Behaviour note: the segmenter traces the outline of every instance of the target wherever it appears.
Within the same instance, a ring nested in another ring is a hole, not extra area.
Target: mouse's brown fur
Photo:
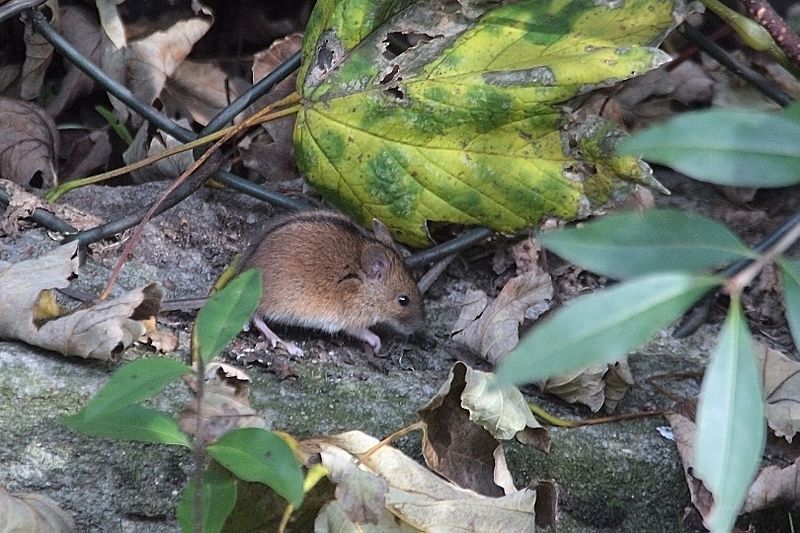
[[[263,294],[255,322],[260,327],[258,317],[271,322],[315,328],[330,332],[344,331],[369,343],[376,352],[380,347],[380,340],[368,328],[378,323],[384,323],[405,334],[413,333],[422,326],[424,317],[420,294],[400,255],[394,247],[387,228],[375,220],[375,235],[370,235],[344,216],[335,212],[314,210],[287,215],[277,219],[265,229],[263,235],[243,262],[243,268],[257,267],[262,272]]]

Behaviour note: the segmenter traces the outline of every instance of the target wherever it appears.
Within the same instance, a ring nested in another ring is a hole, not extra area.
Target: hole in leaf
[[[400,88],[396,86],[394,86],[386,89],[386,93],[393,97],[397,100],[400,101],[404,100],[404,94]]]
[[[38,171],[30,178],[28,185],[33,188],[39,189],[43,188],[44,184],[44,180],[42,176],[42,171]]]
[[[394,80],[396,76],[399,71],[399,65],[395,64],[390,72],[389,72],[382,77],[379,83],[382,85],[385,85]]]
[[[333,66],[335,55],[335,51],[331,45],[330,41],[327,39],[322,39],[320,45],[317,50],[316,59],[316,67],[324,72],[328,70]]]
[[[383,55],[386,59],[393,59],[410,49],[422,43],[426,43],[434,39],[434,36],[422,33],[410,32],[390,32],[383,41],[385,48]]]

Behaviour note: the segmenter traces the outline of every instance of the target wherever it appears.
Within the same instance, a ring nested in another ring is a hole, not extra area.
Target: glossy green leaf
[[[683,113],[662,125],[654,126],[623,141],[618,152],[642,157],[647,160],[667,165],[696,179],[723,185],[746,187],[780,187],[800,183],[800,122],[783,114],[738,109],[716,109],[689,113]]]
[[[781,277],[781,284],[783,291],[783,300],[787,321],[796,346],[800,346],[800,262],[782,257],[779,262]]]
[[[159,411],[133,404],[111,412],[99,413],[89,418],[80,414],[62,418],[64,425],[72,429],[95,436],[107,438],[143,442],[180,445],[190,447],[191,443],[187,435],[180,430],[176,421],[172,418]]]
[[[229,474],[211,469],[205,472],[202,481],[202,497],[201,532],[206,533],[216,533],[221,531],[236,502],[237,490],[235,479]],[[176,511],[178,520],[184,533],[198,531],[195,527],[195,481],[193,477],[186,486],[183,492]]]
[[[223,466],[243,480],[262,483],[271,488],[295,507],[299,507],[303,499],[303,477],[299,463],[288,444],[274,433],[258,428],[243,428],[227,433],[208,447],[208,453]]]
[[[655,47],[675,22],[673,11],[678,2],[647,0],[608,3],[592,1],[524,0],[494,9],[473,20],[437,8],[436,3],[362,0],[343,2],[320,0],[316,5],[304,48],[304,70],[299,82],[304,101],[295,124],[295,146],[299,166],[319,192],[366,225],[374,217],[383,220],[401,241],[418,245],[427,243],[426,221],[440,221],[486,225],[507,233],[524,229],[551,215],[570,220],[585,212],[588,206],[605,202],[623,186],[621,180],[651,183],[650,169],[632,157],[615,157],[612,150],[620,134],[607,122],[594,118],[571,123],[561,105],[582,92],[647,72],[670,59]],[[389,48],[392,39],[407,34],[422,40],[405,50]],[[490,3],[473,4],[485,10]]]
[[[542,324],[536,326],[501,363],[496,371],[500,384],[519,384],[531,382],[562,374],[598,363],[616,361],[643,343],[659,330],[669,325],[705,293],[721,282],[719,278],[678,273],[660,273],[625,282],[610,288],[571,301]]]
[[[199,312],[197,318],[197,337],[200,347],[200,355],[203,361],[207,362],[218,353],[238,334],[251,318],[260,303],[262,291],[261,273],[255,269],[250,269],[237,276],[221,290],[211,296],[206,304]]]
[[[656,272],[675,271],[696,272],[718,267],[735,260],[754,257],[755,253],[748,249],[733,232],[723,225],[705,217],[667,209],[655,209],[640,213],[628,213],[606,216],[574,228],[544,233],[538,237],[545,247],[566,259],[596,273],[618,279]]]
[[[765,411],[761,381],[751,338],[738,300],[732,299],[729,312],[703,380],[697,412],[697,427],[694,446],[694,473],[713,494],[715,503],[710,518],[712,531],[731,531],[747,492],[760,464],[766,438]]]
[[[159,392],[166,386],[191,370],[188,366],[176,360],[163,358],[148,358],[134,361],[126,364],[116,371],[111,378],[92,398],[79,414],[86,419],[99,415],[111,413],[131,404],[148,398]]]

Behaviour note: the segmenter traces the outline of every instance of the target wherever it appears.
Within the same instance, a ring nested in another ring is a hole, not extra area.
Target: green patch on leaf
[[[271,488],[295,507],[299,507],[303,499],[303,478],[299,463],[288,444],[274,433],[257,428],[243,428],[225,434],[208,447],[208,452],[214,459],[242,480],[263,483]]]
[[[788,324],[796,346],[800,346],[800,262],[782,257],[779,260],[781,284],[783,291],[784,307]]]
[[[800,183],[800,122],[794,109],[784,113],[772,113],[748,110],[717,109],[683,114],[663,124],[649,128],[624,141],[619,151],[669,166],[696,179],[718,184],[741,187],[781,187]]]
[[[503,232],[514,232],[533,226],[549,215],[567,220],[586,215],[589,208],[606,202],[623,188],[623,180],[652,184],[649,168],[634,158],[617,156],[612,152],[620,133],[608,124],[593,118],[590,126],[571,122],[561,106],[578,94],[644,73],[669,59],[655,47],[676,22],[677,1],[636,0],[610,4],[584,0],[569,2],[525,0],[482,13],[477,19],[443,11],[433,2],[355,0],[348,2],[318,1],[304,43],[304,64],[298,83],[305,102],[297,118],[294,134],[299,166],[322,194],[365,225],[374,217],[383,220],[400,240],[418,246],[427,243],[426,221],[439,221],[488,226]],[[391,49],[392,38],[402,36],[416,38],[408,50]]]
[[[697,410],[697,429],[694,445],[694,473],[713,494],[715,505],[709,520],[712,531],[731,531],[742,504],[760,463],[766,436],[764,415],[765,411],[760,375],[751,337],[738,300],[734,298],[714,352],[704,378]]]
[[[191,447],[188,436],[180,430],[175,420],[162,412],[137,405],[128,405],[120,409],[95,415],[90,418],[80,414],[62,418],[64,425],[70,428],[93,436],[139,442],[169,444]]]
[[[189,367],[179,361],[163,358],[145,358],[128,363],[117,370],[108,382],[93,396],[89,402],[79,414],[82,418],[89,419],[97,416],[110,414],[127,406],[150,397],[159,392],[167,385],[181,376],[192,371]]]
[[[216,533],[221,531],[236,502],[237,490],[236,483],[230,474],[211,469],[204,472],[202,483],[202,501],[201,526],[199,530],[205,533]],[[199,531],[195,526],[195,509],[196,487],[195,479],[191,479],[185,488],[176,511],[177,517],[183,531]]]
[[[595,364],[616,361],[643,343],[660,329],[669,325],[706,292],[720,283],[719,278],[676,273],[660,273],[632,280],[602,291],[575,299],[542,324],[536,326],[500,364],[496,372],[500,384],[522,384],[560,375]]]
[[[733,261],[745,258],[753,258],[757,255],[745,246],[736,235],[723,225],[704,217],[673,210],[650,210],[644,213],[629,213],[607,216],[585,224],[580,227],[545,233],[538,236],[545,247],[571,262],[578,264],[596,273],[618,279],[658,272],[672,271],[691,272],[707,271]]]
[[[238,334],[251,318],[260,303],[262,294],[261,275],[257,269],[250,269],[236,277],[221,290],[211,296],[206,304],[200,311],[197,318],[197,337],[200,347],[200,355],[205,364],[219,352]]]

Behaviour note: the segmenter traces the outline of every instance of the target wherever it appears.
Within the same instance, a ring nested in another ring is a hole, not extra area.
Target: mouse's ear
[[[363,270],[370,279],[381,281],[386,277],[389,267],[390,261],[388,251],[383,245],[375,244],[364,246],[361,256],[361,266]]]
[[[394,247],[394,242],[390,232],[386,226],[382,222],[374,217],[372,221],[373,233],[376,239],[390,247]]]

